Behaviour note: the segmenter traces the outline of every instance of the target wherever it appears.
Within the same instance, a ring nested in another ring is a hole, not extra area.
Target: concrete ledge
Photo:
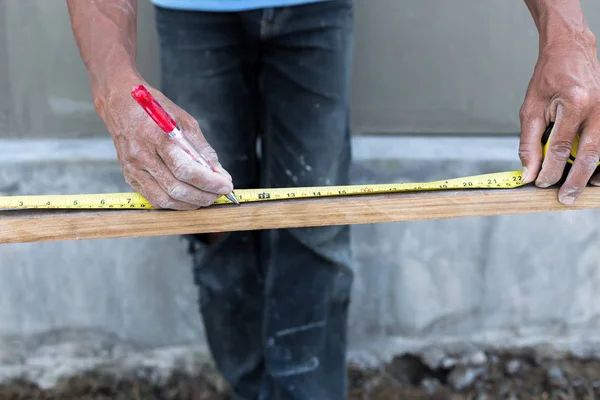
[[[600,285],[600,242],[599,213],[595,210],[508,216],[354,226],[352,230],[355,278],[350,321],[351,346],[357,350],[367,343],[384,343],[395,351],[411,340],[444,346],[451,341],[475,342],[484,337],[489,344],[536,343],[553,337],[574,345],[586,342],[586,337],[600,328],[600,304],[597,300],[597,289]],[[149,346],[203,345],[204,337],[186,243],[178,236],[72,242],[0,245],[0,334],[37,334],[53,329],[79,327],[101,329],[127,341]],[[414,182],[516,169],[520,167],[516,151],[519,142],[515,138],[483,139],[463,138],[439,140],[412,138],[356,138],[354,144],[355,159],[351,173],[353,183]],[[102,192],[129,190],[114,156],[110,139],[54,142],[3,141],[0,145],[0,194],[23,194]]]
[[[353,149],[353,158],[358,161],[374,159],[379,160],[393,160],[401,158],[407,160],[458,160],[481,161],[508,161],[516,159],[519,140],[515,137],[457,137],[453,138],[445,137],[414,137],[406,136],[400,137],[378,136],[355,136],[352,141]],[[90,139],[60,139],[34,140],[0,139],[0,163],[69,162],[103,162],[118,161],[112,138],[92,138]]]

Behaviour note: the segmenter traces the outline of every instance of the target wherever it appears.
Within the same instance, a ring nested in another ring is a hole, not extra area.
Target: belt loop
[[[260,34],[262,38],[263,38],[267,37],[270,33],[269,29],[272,23],[275,18],[275,9],[271,7],[267,7],[269,8],[263,8],[262,16],[260,26],[260,31],[261,30]]]

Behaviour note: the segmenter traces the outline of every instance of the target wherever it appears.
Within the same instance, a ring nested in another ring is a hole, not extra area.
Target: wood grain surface
[[[247,203],[239,207],[231,205],[219,205],[193,211],[147,210],[20,210],[0,211],[0,243],[32,242],[169,235],[215,232],[336,225],[381,223],[498,215],[600,208],[600,188],[588,187],[572,207],[562,206],[557,199],[557,189],[540,189],[533,187],[522,187],[515,189],[443,191],[373,195]]]

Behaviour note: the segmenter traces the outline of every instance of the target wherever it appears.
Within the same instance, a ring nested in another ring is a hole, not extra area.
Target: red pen
[[[212,165],[205,157],[198,153],[185,137],[175,121],[153,97],[147,89],[142,84],[133,88],[131,92],[132,96],[169,138],[173,140],[197,162],[210,169],[216,172]],[[232,192],[225,197],[235,204],[240,205],[234,193]]]

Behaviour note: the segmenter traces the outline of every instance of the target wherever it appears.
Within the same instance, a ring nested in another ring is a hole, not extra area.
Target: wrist
[[[110,105],[114,103],[118,98],[129,94],[133,87],[140,84],[147,85],[145,81],[141,76],[137,70],[131,69],[127,69],[112,73],[105,73],[95,79],[92,79],[92,94],[95,109],[99,116],[106,121],[106,112]]]
[[[544,51],[549,48],[566,46],[571,47],[575,44],[577,47],[596,50],[596,39],[584,18],[583,12],[578,4],[567,1],[559,4],[551,2],[544,10],[538,14],[536,23],[539,31],[539,42],[540,52]]]
[[[554,27],[551,32],[540,36],[539,43],[540,54],[552,49],[561,48],[567,50],[575,50],[577,49],[589,51],[596,51],[596,38],[592,31],[587,27],[580,29],[575,29],[572,27],[566,27],[562,28]]]

